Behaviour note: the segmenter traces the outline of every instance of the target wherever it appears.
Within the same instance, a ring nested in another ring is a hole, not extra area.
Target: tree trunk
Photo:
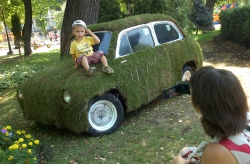
[[[32,9],[31,0],[22,0],[24,4],[25,8],[25,23],[23,28],[22,33],[24,44],[24,55],[27,56],[25,55],[30,55],[32,52],[30,44],[31,33],[32,27]]]
[[[69,38],[72,33],[72,28],[71,30],[72,25],[75,20],[83,20],[87,25],[88,26],[90,24],[94,24],[98,23],[99,10],[100,6],[100,0],[67,0],[64,16],[62,26],[61,35],[60,39],[61,45],[60,52],[61,52],[60,56],[61,58],[64,56],[68,55],[68,51],[70,40],[69,42]]]
[[[206,0],[206,8],[207,6],[209,13],[210,11],[211,18],[213,18],[213,16],[214,6],[217,1],[218,0]],[[210,31],[214,31],[215,30],[213,22],[213,19],[211,19],[211,25],[210,23],[209,27],[206,28],[206,30]]]

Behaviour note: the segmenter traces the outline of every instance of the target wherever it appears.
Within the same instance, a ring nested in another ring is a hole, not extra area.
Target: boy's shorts
[[[105,54],[104,53],[103,51],[98,51],[94,52],[91,56],[86,56],[83,54],[76,59],[77,65],[78,66],[82,66],[82,63],[81,62],[83,57],[85,56],[87,58],[88,64],[95,63],[101,62],[100,61],[101,57]]]

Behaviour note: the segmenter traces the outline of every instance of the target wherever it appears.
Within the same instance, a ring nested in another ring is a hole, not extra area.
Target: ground
[[[213,63],[216,64],[223,62],[229,63],[227,64],[229,65],[233,65],[242,67],[249,66],[250,62],[250,49],[233,42],[226,40],[225,41],[221,35],[217,35],[217,36],[213,38],[210,42],[202,44],[201,45],[205,61],[208,61]]]
[[[202,50],[204,57],[204,65],[212,65],[218,68],[223,68],[231,71],[239,78],[247,96],[248,100],[249,108],[250,106],[250,84],[249,86],[250,78],[250,67],[249,69],[250,63],[250,48],[247,48],[236,43],[226,40],[223,39],[221,35],[219,35],[215,37],[210,41],[201,45]]]

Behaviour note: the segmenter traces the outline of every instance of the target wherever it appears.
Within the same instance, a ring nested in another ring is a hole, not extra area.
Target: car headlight
[[[20,90],[21,89],[18,89],[17,96],[19,99],[23,99],[23,96]]]
[[[63,94],[63,98],[66,103],[69,103],[71,98],[71,96],[68,91],[64,91]]]

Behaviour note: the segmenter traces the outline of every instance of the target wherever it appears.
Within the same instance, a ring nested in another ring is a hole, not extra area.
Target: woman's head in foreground
[[[201,122],[204,129],[207,134],[212,138],[216,137],[223,138],[236,134],[240,132],[245,128],[246,124],[246,113],[248,109],[247,99],[239,81],[235,75],[231,72],[227,70],[221,69],[217,69],[210,66],[199,68],[190,78],[191,96],[192,103],[194,107],[198,112],[202,114]]]

